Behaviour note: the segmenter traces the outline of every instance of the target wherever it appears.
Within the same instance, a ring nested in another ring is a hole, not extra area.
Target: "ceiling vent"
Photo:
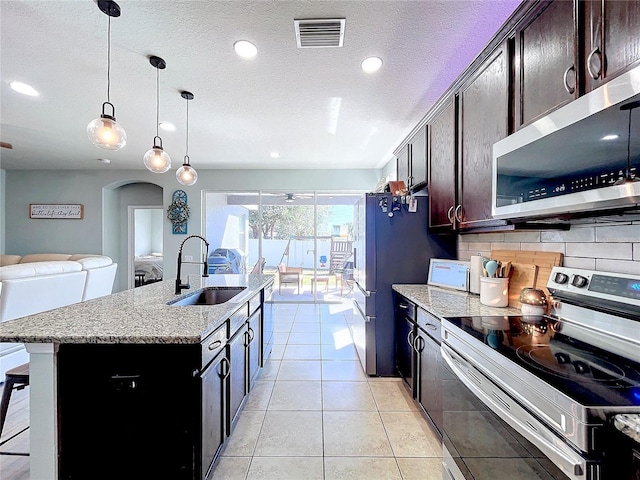
[[[294,20],[296,39],[298,48],[315,48],[342,47],[344,38],[345,19],[306,19],[302,20]]]

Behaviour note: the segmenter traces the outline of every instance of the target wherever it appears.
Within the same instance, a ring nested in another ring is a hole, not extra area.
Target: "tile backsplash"
[[[614,224],[572,225],[570,230],[545,230],[467,234],[459,235],[458,256],[460,260],[469,260],[470,256],[479,253],[486,256],[490,255],[491,250],[534,250],[564,253],[563,266],[604,271],[640,275],[640,222],[625,224]]]

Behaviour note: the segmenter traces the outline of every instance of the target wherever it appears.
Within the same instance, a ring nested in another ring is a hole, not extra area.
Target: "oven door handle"
[[[510,397],[487,379],[483,389],[473,380],[468,377],[466,370],[472,370],[473,368],[464,357],[453,350],[447,344],[442,343],[441,354],[448,365],[463,384],[498,416],[533,444],[560,468],[573,480],[586,479],[586,470],[587,464],[586,460],[568,446],[530,413],[513,401],[513,405],[508,405],[508,400],[504,400],[496,390],[509,399]],[[494,389],[490,394],[484,390],[490,386]],[[496,401],[493,396],[497,397],[501,402]],[[511,407],[506,409],[505,404]]]

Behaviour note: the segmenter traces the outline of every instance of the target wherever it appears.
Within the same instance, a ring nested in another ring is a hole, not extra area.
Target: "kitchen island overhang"
[[[31,479],[59,479],[59,469],[58,352],[61,345],[198,345],[254,297],[273,283],[274,277],[270,275],[217,275],[204,278],[192,276],[190,280],[192,288],[179,296],[174,295],[173,281],[163,281],[82,303],[18,319],[0,324],[0,341],[25,343],[30,354],[30,392],[31,454],[30,459]],[[193,294],[204,287],[244,286],[245,290],[227,302],[216,305],[171,306],[167,302]]]

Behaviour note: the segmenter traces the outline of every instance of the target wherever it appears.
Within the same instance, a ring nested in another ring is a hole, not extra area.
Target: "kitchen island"
[[[0,341],[25,343],[30,354],[31,478],[35,480],[65,478],[108,478],[117,472],[118,478],[135,478],[136,472],[148,474],[176,469],[171,478],[203,478],[219,447],[216,437],[222,442],[232,429],[232,424],[258,367],[270,353],[262,346],[270,344],[269,309],[262,308],[273,283],[273,275],[213,275],[206,278],[190,276],[191,289],[176,297],[174,281],[165,281],[0,324]],[[222,304],[178,306],[167,304],[210,287],[245,287],[241,293]],[[175,466],[167,459],[170,446],[181,445],[183,455]],[[218,375],[208,375],[209,365],[219,367]],[[205,398],[208,391],[216,388],[217,398]],[[221,418],[217,410],[221,402],[227,410]],[[220,418],[210,422],[211,411]],[[93,471],[82,470],[93,462]]]

